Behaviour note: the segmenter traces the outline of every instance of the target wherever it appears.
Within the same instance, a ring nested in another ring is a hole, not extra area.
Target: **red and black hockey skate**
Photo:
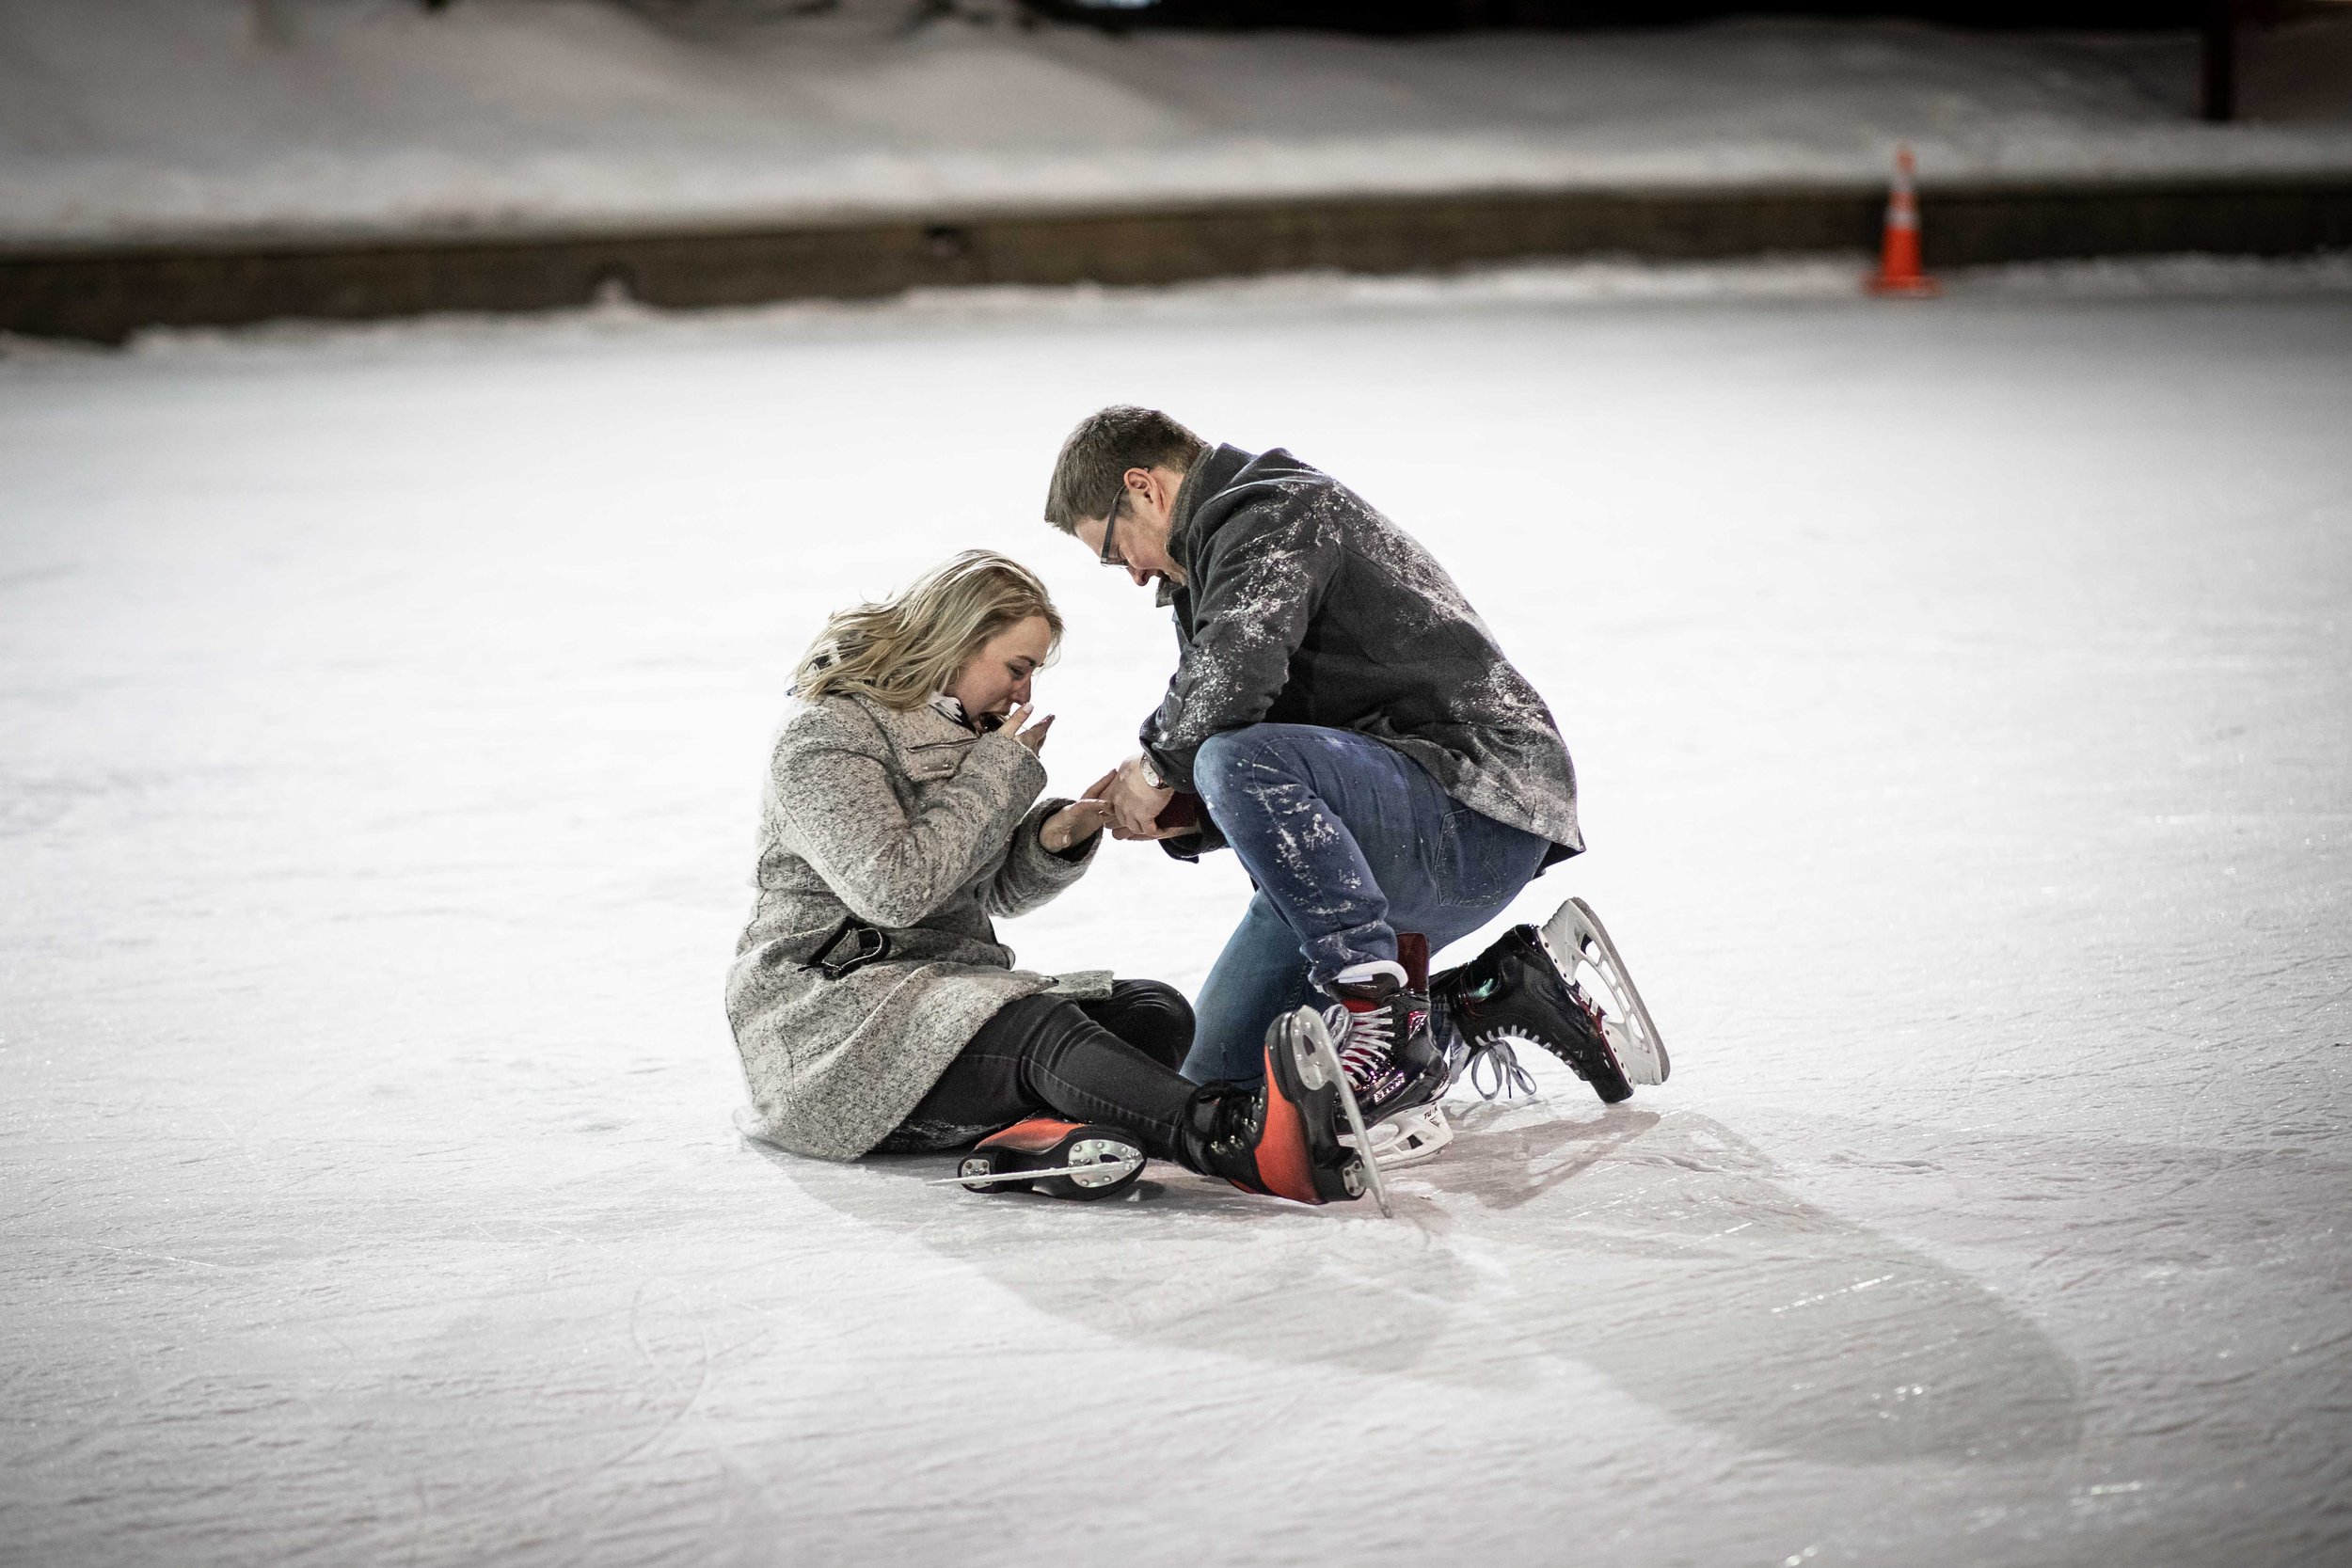
[[[933,1184],[956,1183],[974,1191],[1036,1190],[1055,1196],[1089,1201],[1114,1196],[1131,1188],[1140,1177],[1147,1157],[1131,1133],[1101,1125],[1074,1123],[1035,1116],[981,1140],[961,1162],[957,1176]]]
[[[1207,1084],[1196,1091],[1184,1134],[1184,1163],[1202,1173],[1222,1178],[1242,1190],[1314,1205],[1358,1198],[1369,1188],[1385,1215],[1391,1212],[1378,1167],[1356,1151],[1366,1147],[1365,1127],[1325,1021],[1310,1006],[1279,1017],[1268,1029],[1263,1047],[1264,1078],[1251,1089],[1229,1084]],[[1341,1140],[1344,1133],[1355,1138],[1353,1148]]]

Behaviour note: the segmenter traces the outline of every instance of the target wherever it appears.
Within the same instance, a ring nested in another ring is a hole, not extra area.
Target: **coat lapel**
[[[901,712],[892,709],[863,696],[859,700],[892,748],[894,762],[911,781],[929,784],[952,775],[960,767],[964,753],[978,738],[975,733],[927,705]]]

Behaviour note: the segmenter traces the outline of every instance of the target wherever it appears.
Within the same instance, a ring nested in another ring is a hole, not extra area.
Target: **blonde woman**
[[[1038,757],[1053,720],[1032,715],[1032,681],[1056,650],[1063,625],[1040,579],[1010,559],[973,550],[955,557],[893,598],[834,614],[798,668],[793,708],[774,747],[762,813],[755,908],[728,977],[726,1005],[763,1133],[792,1151],[832,1159],[958,1148],[1036,1114],[1124,1129],[1150,1153],[1247,1189],[1314,1203],[1353,1196],[1361,1172],[1336,1136],[1336,1090],[1307,1086],[1286,1054],[1260,1085],[1192,1085],[1175,1070],[1191,1045],[1191,1008],[1169,986],[1125,980],[1090,1001],[1057,994],[1054,977],[1016,969],[991,919],[1038,908],[1083,876],[1101,842],[1107,778],[1079,800],[1040,799],[1047,775]]]

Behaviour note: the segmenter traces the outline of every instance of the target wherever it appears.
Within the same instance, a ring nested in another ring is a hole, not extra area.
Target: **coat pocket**
[[[918,745],[903,748],[899,759],[905,775],[910,782],[917,784],[932,784],[953,777],[961,767],[970,748],[970,742],[950,741]]]
[[[1442,818],[1438,841],[1439,901],[1452,907],[1475,908],[1494,905],[1515,893],[1525,879],[1502,835],[1492,831],[1496,825],[1467,805],[1449,800]]]

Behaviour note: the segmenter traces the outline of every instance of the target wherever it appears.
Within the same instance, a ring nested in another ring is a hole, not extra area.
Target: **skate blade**
[[[1592,974],[1600,990],[1615,1004],[1605,1030],[1631,1085],[1654,1086],[1665,1083],[1672,1069],[1664,1042],[1618,951],[1590,906],[1580,897],[1570,897],[1541,930],[1541,938],[1565,977],[1575,981],[1580,969]]]
[[[1356,1164],[1384,1217],[1394,1217],[1377,1163],[1360,1152],[1370,1147],[1366,1128],[1326,1023],[1316,1009],[1303,1006],[1291,1016],[1296,1028],[1288,1045],[1303,1084],[1311,1090],[1328,1084],[1336,1089],[1356,1153]]]
[[[1434,1103],[1400,1114],[1370,1127],[1370,1162],[1385,1171],[1408,1167],[1433,1159],[1454,1141],[1454,1131],[1441,1107]],[[1341,1144],[1355,1148],[1353,1133],[1340,1135]]]
[[[1140,1159],[1104,1161],[1089,1164],[1041,1169],[998,1172],[969,1176],[960,1176],[926,1180],[925,1185],[959,1185],[971,1188],[1013,1181],[1032,1180],[1057,1177],[1104,1175],[1122,1177],[1132,1170],[1139,1169],[1146,1162]]]

